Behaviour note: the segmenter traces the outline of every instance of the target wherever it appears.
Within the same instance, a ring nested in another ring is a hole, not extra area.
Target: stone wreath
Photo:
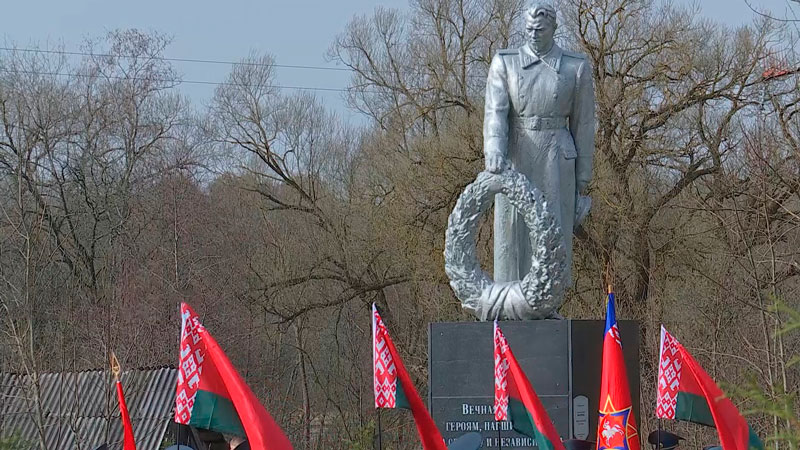
[[[506,170],[499,174],[481,172],[473,183],[467,186],[459,198],[448,220],[444,253],[446,273],[450,280],[450,285],[464,308],[472,313],[481,320],[503,319],[508,320],[558,318],[557,310],[563,302],[566,285],[563,279],[566,267],[566,252],[559,222],[549,209],[542,192],[530,183],[526,176],[513,170]],[[506,283],[496,283],[481,268],[477,257],[476,238],[480,218],[494,202],[494,194],[503,193],[522,216],[527,227],[532,248],[531,269],[523,279]]]

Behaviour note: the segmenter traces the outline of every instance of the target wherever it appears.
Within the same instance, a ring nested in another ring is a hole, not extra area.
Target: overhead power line
[[[180,58],[176,58],[156,56],[150,56],[149,59],[174,62],[180,62],[210,64],[225,65],[240,65],[264,67],[269,67],[310,70],[322,70],[333,71],[352,72],[353,70],[349,68],[307,65],[271,64],[248,62],[239,62],[209,59]],[[107,57],[135,58],[134,56],[128,55],[118,55],[99,53],[94,53],[71,51],[38,49],[28,48],[0,47],[2,51],[65,55],[74,56]]]
[[[239,62],[222,60],[190,58],[179,58],[155,56],[150,56],[146,58],[160,61],[194,63],[205,64],[227,65],[231,66],[238,65],[261,67],[270,67],[292,69],[311,70],[344,72],[357,73],[358,71],[349,67],[336,67],[312,65],[269,64],[243,61]],[[103,53],[95,53],[60,50],[50,50],[30,48],[0,47],[0,51],[63,55],[72,56],[101,57],[113,57],[133,59],[138,57],[131,55],[118,55]],[[410,68],[399,68],[399,72],[407,74],[427,74],[427,72]],[[398,71],[392,70],[372,70],[376,73],[387,74],[393,74]],[[475,74],[467,74],[467,78],[485,79],[485,75]]]
[[[168,79],[135,77],[109,76],[105,75],[102,77],[116,80],[145,81],[145,80],[162,82],[180,84],[184,83],[188,84],[209,85],[244,86],[240,84],[224,82],[217,82],[197,80]],[[82,78],[87,78],[98,77],[97,75],[93,75],[77,73],[51,72],[32,71],[0,68],[0,72],[30,75],[55,76]],[[269,85],[264,87],[268,88],[298,90],[319,91],[340,92],[348,92],[348,89],[338,88],[280,85]]]

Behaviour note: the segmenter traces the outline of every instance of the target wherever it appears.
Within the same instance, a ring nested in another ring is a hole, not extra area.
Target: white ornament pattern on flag
[[[656,415],[658,418],[675,419],[677,402],[677,397],[683,363],[679,348],[679,342],[672,336],[664,330],[659,367],[657,400]]]
[[[378,312],[374,310],[374,334],[373,338],[374,352],[374,380],[375,408],[396,408],[397,375],[394,361],[389,351],[387,342],[389,339],[388,332]]]
[[[619,329],[617,324],[616,321],[609,331],[610,334],[617,344],[621,347],[622,347],[621,339]]]
[[[203,327],[197,315],[192,313],[188,308],[182,311],[182,328],[180,346],[180,356],[178,368],[178,375],[175,416],[175,422],[182,424],[188,424],[191,418],[196,394],[198,390],[204,360],[200,332]]]
[[[495,321],[494,330],[494,354],[495,362],[494,377],[495,397],[494,406],[495,420],[498,421],[508,420],[508,405],[509,401],[508,384],[508,370],[509,366],[506,354],[508,347],[507,341]]]

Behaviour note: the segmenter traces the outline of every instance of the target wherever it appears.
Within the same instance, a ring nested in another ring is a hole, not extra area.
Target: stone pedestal
[[[514,354],[548,412],[563,439],[596,439],[604,321],[568,320],[540,320],[536,321],[508,321],[499,323]],[[482,434],[485,448],[536,448],[533,440],[513,431],[509,422],[495,423],[493,412],[494,391],[493,326],[491,322],[459,322],[455,323],[431,323],[429,331],[429,404],[433,417],[447,443],[467,432],[476,431]],[[635,416],[639,424],[639,338],[638,323],[634,321],[619,321]]]

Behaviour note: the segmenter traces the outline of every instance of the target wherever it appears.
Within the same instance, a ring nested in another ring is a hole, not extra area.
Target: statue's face
[[[533,16],[529,15],[526,21],[526,33],[530,41],[535,44],[550,44],[553,40],[556,27],[553,19],[549,17],[544,10],[540,9]]]

